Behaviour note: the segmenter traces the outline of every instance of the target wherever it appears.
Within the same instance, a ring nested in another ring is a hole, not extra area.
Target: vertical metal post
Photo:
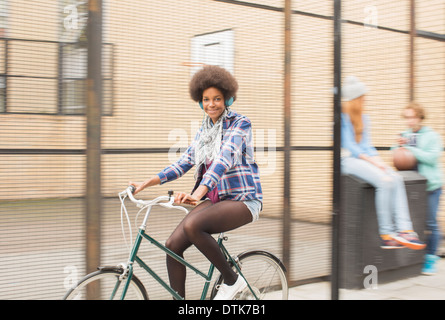
[[[57,95],[58,93],[57,102],[57,114],[61,115],[62,113],[63,115],[63,105],[62,107],[63,101],[63,71],[64,65],[63,52],[65,45],[65,43],[59,43],[58,46],[58,63],[57,84],[57,88],[58,86]]]
[[[415,100],[415,63],[415,45],[416,29],[416,25],[415,0],[410,0],[410,39],[409,66],[410,78],[409,87],[409,91],[410,101]]]
[[[341,153],[341,0],[335,0],[334,3],[334,86],[333,112],[334,122],[334,136],[333,159],[333,204],[332,227],[332,244],[331,277],[331,298],[336,301],[339,297],[339,220],[341,212]]]
[[[8,93],[9,87],[8,89],[9,83],[9,63],[10,59],[9,40],[5,38],[4,59],[4,68],[5,72],[4,81],[4,102],[3,100],[4,106],[4,110],[3,110],[5,113],[8,112]]]
[[[285,40],[284,45],[284,170],[283,215],[283,262],[288,270],[288,274],[290,274],[290,254],[291,215],[291,207],[290,200],[291,188],[290,184],[291,168],[290,160],[291,158],[291,17],[292,13],[291,4],[291,0],[285,0],[284,21],[285,26],[284,35]]]
[[[88,273],[96,269],[100,262],[100,232],[101,234],[100,222],[102,206],[101,189],[101,131],[102,87],[102,65],[101,61],[102,53],[102,0],[88,0],[88,7],[87,40],[88,54],[86,92],[87,96],[86,117],[87,126],[86,157],[86,262],[86,268]]]

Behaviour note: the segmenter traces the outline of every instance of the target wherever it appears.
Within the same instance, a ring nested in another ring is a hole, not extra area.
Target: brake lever
[[[170,201],[163,206],[165,207],[180,210],[184,211],[187,214],[190,212],[185,208],[181,206],[175,206],[173,205],[174,201],[174,196],[173,198],[174,191],[169,189],[168,194],[170,198]]]

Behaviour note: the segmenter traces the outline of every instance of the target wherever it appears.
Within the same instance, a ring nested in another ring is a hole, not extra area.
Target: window
[[[86,91],[87,63],[87,48],[77,47],[78,45],[62,44],[62,56],[61,71],[62,75],[61,82],[61,103],[60,109],[62,114],[82,114],[85,112],[86,100],[85,89]]]
[[[7,36],[8,20],[8,1],[6,0],[0,0],[0,37],[2,38]]]
[[[87,1],[72,0],[62,0],[62,5],[63,19],[61,35],[61,49],[62,51],[60,64],[61,68],[60,91],[61,96],[59,110],[63,114],[85,114],[86,100],[87,56],[86,30],[88,14],[88,5]],[[103,102],[102,111],[104,115],[112,115],[112,72],[111,68],[112,54],[112,47],[108,44],[104,44],[102,49],[103,55]]]
[[[225,30],[216,32],[199,35],[192,38],[191,45],[191,60],[195,65],[201,63],[211,65],[217,65],[224,68],[233,73],[234,65],[234,34],[233,30]],[[201,67],[198,66],[193,66],[191,72],[194,73]]]
[[[4,58],[0,59],[1,63],[0,67],[0,112],[6,112],[6,79],[5,75],[6,71]],[[0,38],[3,38],[7,36],[8,20],[8,0],[0,0]],[[4,55],[6,45],[4,40],[0,42],[0,54],[2,58]]]
[[[84,114],[86,103],[85,94],[85,81],[87,74],[87,59],[86,36],[86,30],[88,11],[87,2],[75,0],[61,0],[62,5],[63,19],[60,38],[62,51],[60,64],[61,80],[61,85],[59,88],[61,96],[59,110],[63,114]]]

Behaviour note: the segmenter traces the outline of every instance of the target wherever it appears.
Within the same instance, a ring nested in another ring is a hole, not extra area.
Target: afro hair
[[[216,88],[221,91],[223,95],[225,100],[230,99],[232,96],[235,101],[238,88],[238,84],[236,80],[229,71],[225,69],[218,66],[210,65],[206,65],[196,73],[192,78],[189,85],[189,90],[191,98],[196,102],[202,101],[203,91],[211,87]]]

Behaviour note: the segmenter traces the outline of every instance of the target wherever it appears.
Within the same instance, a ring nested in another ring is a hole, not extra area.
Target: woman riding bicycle
[[[178,161],[168,166],[155,176],[141,183],[129,182],[136,187],[135,194],[148,187],[172,181],[182,176],[194,166],[196,166],[195,178],[197,182],[191,193],[180,192],[175,194],[175,203],[197,205],[179,224],[166,242],[166,246],[181,257],[186,249],[194,244],[220,272],[224,279],[224,283],[220,288],[214,300],[230,300],[247,286],[245,280],[236,274],[224,257],[212,235],[232,230],[257,220],[262,209],[262,192],[258,167],[254,160],[253,153],[251,123],[248,118],[233,111],[229,107],[236,100],[237,82],[230,72],[218,66],[205,66],[193,76],[189,84],[191,98],[198,103],[205,113],[202,124],[193,141]],[[167,255],[167,266],[171,287],[185,298],[185,289],[186,267]]]

